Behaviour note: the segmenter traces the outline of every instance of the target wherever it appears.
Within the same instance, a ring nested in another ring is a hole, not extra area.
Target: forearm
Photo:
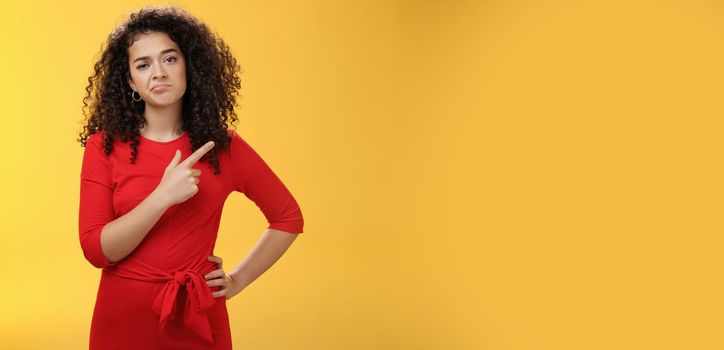
[[[251,251],[247,256],[230,274],[240,292],[255,280],[277,261],[286,251],[296,238],[298,234],[271,229],[267,229]]]
[[[124,215],[110,222],[103,227],[100,238],[102,251],[111,262],[119,261],[131,253],[140,243],[161,217],[168,207],[159,195],[153,192],[133,209]]]

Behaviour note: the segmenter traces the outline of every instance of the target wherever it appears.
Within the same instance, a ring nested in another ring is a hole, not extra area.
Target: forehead
[[[129,60],[133,60],[138,57],[147,56],[155,56],[159,54],[164,50],[169,48],[173,48],[180,51],[178,46],[166,33],[154,32],[147,34],[141,34],[135,37],[135,41],[128,49]]]

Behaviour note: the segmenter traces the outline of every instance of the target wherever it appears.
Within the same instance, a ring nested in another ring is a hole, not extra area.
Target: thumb
[[[176,167],[180,162],[181,158],[181,154],[180,150],[177,149],[172,160],[171,161],[168,166],[170,168]]]

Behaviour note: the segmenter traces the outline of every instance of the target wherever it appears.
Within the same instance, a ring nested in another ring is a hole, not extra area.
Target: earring
[[[134,90],[133,91],[131,94],[132,100],[137,102],[141,101],[141,97],[139,92],[138,94],[138,98],[137,100],[134,96],[134,93],[138,93],[136,92],[138,91]]]

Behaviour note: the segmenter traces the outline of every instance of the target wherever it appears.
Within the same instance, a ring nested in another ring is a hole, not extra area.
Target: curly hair
[[[88,78],[87,94],[83,99],[83,113],[86,118],[79,141],[84,148],[90,135],[104,131],[105,155],[111,154],[114,139],[118,138],[123,142],[131,141],[132,154],[129,162],[135,164],[141,126],[145,124],[144,111],[146,103],[132,103],[130,96],[132,89],[127,83],[130,77],[128,50],[138,35],[160,32],[164,33],[179,46],[186,62],[187,87],[182,100],[182,130],[187,132],[191,141],[192,153],[209,141],[214,141],[215,145],[200,161],[207,161],[213,166],[215,175],[220,174],[217,153],[228,148],[231,138],[227,130],[227,121],[233,126],[238,120],[234,108],[241,83],[237,73],[240,69],[227,44],[218,36],[210,31],[206,25],[184,10],[168,5],[152,5],[141,8],[113,30],[109,36],[100,58],[94,65],[94,74]]]

